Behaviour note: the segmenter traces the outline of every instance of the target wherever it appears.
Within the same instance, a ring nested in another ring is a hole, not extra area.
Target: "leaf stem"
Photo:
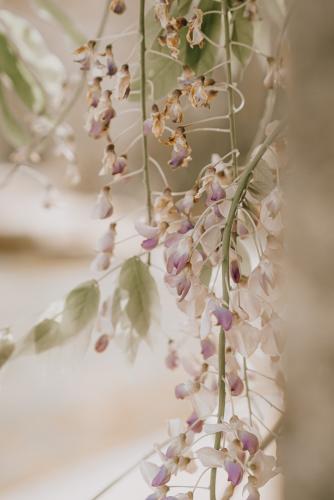
[[[139,29],[141,37],[140,57],[141,71],[141,86],[140,90],[141,96],[141,103],[142,119],[143,125],[147,118],[146,101],[146,51],[145,28],[145,0],[140,0]],[[151,224],[152,218],[152,210],[151,191],[149,169],[149,162],[147,138],[144,133],[142,137],[143,143],[144,178],[144,182],[146,191],[146,198],[147,214],[148,224]],[[150,253],[148,253],[148,264],[150,264]]]

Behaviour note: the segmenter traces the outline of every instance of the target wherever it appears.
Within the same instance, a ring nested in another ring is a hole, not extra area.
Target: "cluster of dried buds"
[[[168,164],[174,169],[181,167],[187,167],[191,159],[191,147],[188,142],[186,134],[186,127],[182,125],[184,117],[183,105],[182,100],[187,99],[191,106],[196,109],[210,107],[211,102],[216,96],[218,92],[214,87],[216,82],[211,78],[207,78],[204,76],[196,76],[189,66],[184,66],[183,71],[179,79],[179,86],[170,93],[160,107],[156,103],[152,107],[151,117],[144,124],[144,133],[148,134],[152,133],[161,143],[172,147],[172,151],[171,158]],[[169,137],[166,139],[162,136],[166,130],[166,121],[168,120],[179,125],[176,129],[172,131]]]
[[[181,29],[187,27],[188,31],[187,32],[186,39],[191,47],[197,46],[202,47],[204,43],[204,36],[201,30],[203,19],[203,13],[201,9],[195,9],[194,15],[188,20],[184,17],[176,17],[172,16],[170,10],[171,5],[171,0],[156,0],[155,7],[155,14],[157,19],[160,23],[163,31],[158,40],[161,46],[166,46],[170,51],[171,56],[176,59],[179,57],[181,40],[180,35]]]
[[[105,139],[106,143],[102,159],[102,167],[98,175],[106,177],[122,176],[127,170],[128,164],[127,155],[117,153],[110,135],[111,122],[116,116],[116,112],[113,106],[113,98],[122,101],[127,99],[130,93],[130,70],[128,64],[122,64],[119,68],[115,61],[112,44],[108,44],[103,51],[97,51],[97,41],[92,40],[75,50],[75,62],[80,63],[80,69],[86,73],[88,77],[87,101],[88,109],[86,123],[86,129],[90,137],[94,139]],[[110,223],[108,229],[97,242],[96,247],[97,254],[92,264],[92,268],[97,271],[102,271],[109,268],[114,250],[116,235],[116,223]],[[111,183],[107,183],[101,190],[93,208],[92,217],[98,219],[109,219],[113,213],[113,206],[111,200]],[[122,14],[125,10],[125,3],[121,0],[111,0],[110,9],[117,14]]]

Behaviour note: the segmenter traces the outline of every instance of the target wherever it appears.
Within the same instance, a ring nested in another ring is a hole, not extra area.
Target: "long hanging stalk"
[[[145,28],[145,0],[140,0],[139,28],[141,39],[140,61],[141,69],[141,86],[140,90],[141,98],[142,123],[143,125],[147,117],[147,108],[146,97],[147,93],[146,76],[146,51]],[[147,222],[151,225],[152,217],[152,210],[151,191],[149,169],[149,162],[147,138],[145,134],[143,134],[143,151],[144,173],[144,181],[146,192]],[[148,253],[148,262],[150,265],[150,253]]]
[[[231,51],[230,25],[229,16],[229,4],[228,0],[224,0],[222,4],[223,10],[223,17],[225,37],[225,57],[227,62],[226,69],[226,74],[228,86],[227,94],[228,96],[228,107],[230,138],[230,148],[232,152],[232,166],[234,179],[238,176],[236,129],[234,107],[234,102],[232,74]],[[219,336],[218,359],[218,415],[217,422],[220,423],[224,418],[226,394],[225,379],[225,347],[226,341],[224,328],[221,328]],[[229,247],[226,249],[223,244],[222,251],[223,258],[222,267],[223,300],[228,306],[229,302]],[[212,468],[210,478],[210,500],[216,500],[216,490],[217,468]],[[219,431],[215,436],[214,448],[218,451],[220,447],[222,434]],[[221,232],[224,236],[225,231]]]

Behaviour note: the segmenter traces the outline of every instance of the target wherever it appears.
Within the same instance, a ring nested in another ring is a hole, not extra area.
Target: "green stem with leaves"
[[[147,118],[147,105],[146,98],[147,94],[146,73],[146,51],[145,28],[145,0],[140,0],[139,28],[141,39],[140,55],[141,75],[141,100],[142,122],[143,125]],[[148,224],[151,224],[152,218],[152,211],[151,190],[149,170],[149,160],[147,138],[145,134],[143,134],[143,151],[144,173],[144,181],[146,193],[147,219]],[[148,262],[150,265],[150,254],[148,254]]]

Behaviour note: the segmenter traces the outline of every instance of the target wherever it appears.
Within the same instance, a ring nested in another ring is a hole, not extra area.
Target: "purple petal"
[[[193,229],[194,226],[193,225],[189,220],[182,221],[180,229],[178,231],[179,234],[186,234],[189,230]]]
[[[216,349],[215,344],[209,339],[207,338],[201,341],[201,353],[203,357],[205,360],[209,358],[215,354],[216,353]]]
[[[217,307],[213,312],[216,318],[218,323],[217,324],[222,326],[225,331],[227,331],[231,328],[233,319],[232,313],[227,309],[223,307]]]
[[[236,462],[230,461],[226,461],[225,464],[225,468],[228,474],[228,481],[229,481],[235,486],[237,486],[242,480],[243,474],[243,470],[240,464]]]
[[[185,267],[189,259],[189,255],[187,253],[183,253],[179,258],[174,259],[174,265],[176,269],[176,274],[179,274]]]
[[[197,416],[196,412],[193,412],[186,422],[193,432],[197,433],[201,433],[203,429],[203,424],[204,424],[203,420],[199,420],[198,416]]]
[[[211,187],[211,194],[209,198],[208,199],[213,202],[221,200],[225,198],[226,196],[225,190],[219,185],[217,184],[213,184]]]
[[[160,467],[158,472],[157,474],[152,481],[151,485],[154,487],[158,487],[167,484],[170,479],[171,475],[167,468],[164,465]]]
[[[115,162],[112,168],[112,175],[115,175],[123,173],[127,165],[126,160],[123,158],[118,158]]]
[[[231,393],[234,396],[238,396],[243,392],[244,388],[244,386],[243,382],[240,377],[236,374],[232,372],[227,375],[228,382],[230,387]]]
[[[154,238],[150,238],[143,241],[141,245],[144,250],[149,251],[153,250],[158,244],[159,240],[158,236]]]
[[[182,164],[184,160],[187,157],[188,153],[188,152],[184,147],[176,152],[173,150],[171,159],[168,163],[172,168],[176,168],[182,165]]]
[[[253,434],[247,431],[241,430],[238,434],[240,440],[243,446],[243,450],[247,450],[251,455],[255,454],[258,451],[259,447],[259,442],[257,437]]]
[[[184,278],[178,283],[177,287],[177,291],[178,295],[180,298],[179,300],[181,301],[185,298],[189,291],[191,286],[191,281],[188,279]]]
[[[232,279],[235,283],[239,283],[241,277],[239,265],[237,261],[235,260],[234,260],[231,262],[230,269]]]

